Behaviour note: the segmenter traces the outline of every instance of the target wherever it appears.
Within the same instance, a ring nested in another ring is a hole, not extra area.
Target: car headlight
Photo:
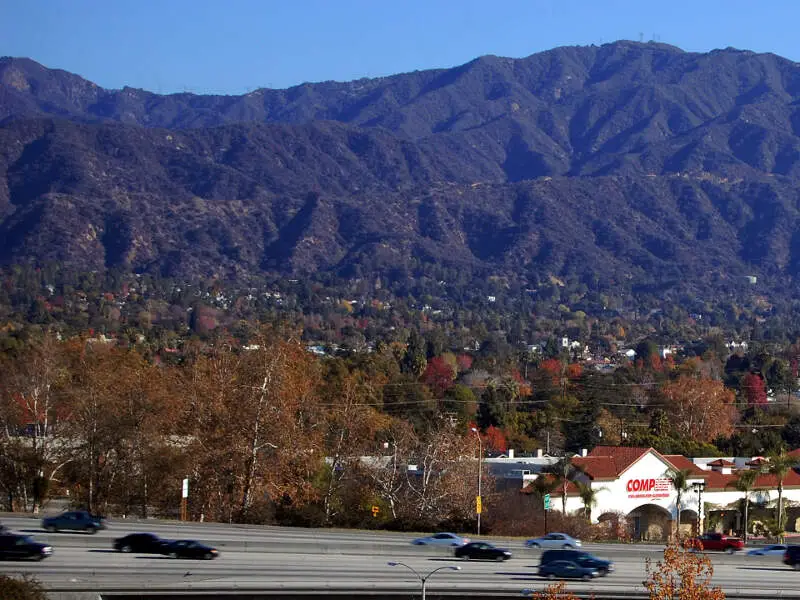
[[[48,554],[52,553],[53,549],[51,546],[46,546],[42,548],[42,553],[47,554]]]

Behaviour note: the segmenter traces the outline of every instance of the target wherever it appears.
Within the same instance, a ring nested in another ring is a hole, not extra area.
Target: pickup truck
[[[692,541],[698,544],[700,549],[707,550],[724,551],[732,554],[744,548],[744,543],[742,539],[735,537],[731,537],[718,533],[705,533]]]

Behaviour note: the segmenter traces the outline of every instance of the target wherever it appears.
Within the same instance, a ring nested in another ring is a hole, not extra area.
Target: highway
[[[407,590],[412,595],[420,584],[406,568],[387,566],[388,561],[404,562],[424,575],[441,566],[458,565],[461,571],[441,571],[429,580],[429,594],[439,591],[472,591],[504,592],[517,597],[523,588],[541,589],[548,583],[535,575],[539,552],[523,548],[522,540],[489,540],[512,550],[514,558],[502,563],[453,560],[450,549],[411,546],[412,535],[382,532],[362,532],[149,521],[145,523],[110,520],[108,529],[93,535],[78,533],[43,533],[38,520],[22,517],[1,517],[4,525],[54,546],[53,556],[41,562],[0,562],[0,573],[30,573],[66,599],[68,591],[136,590],[229,592],[251,590],[304,591],[362,590],[366,591]],[[730,597],[800,598],[800,574],[781,564],[780,557],[714,556],[714,582],[724,588]],[[657,561],[661,555],[660,547],[644,545],[590,544],[585,549],[615,562],[616,573],[591,582],[570,582],[567,587],[576,592],[593,591],[598,599],[615,596],[624,597],[643,590],[646,557]],[[150,531],[166,538],[196,539],[219,548],[221,555],[214,561],[182,560],[150,555],[122,554],[110,550],[113,539],[134,531]]]

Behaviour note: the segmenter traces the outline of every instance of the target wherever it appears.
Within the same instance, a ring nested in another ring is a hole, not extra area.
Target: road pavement
[[[398,534],[190,523],[109,521],[110,528],[93,535],[77,533],[46,534],[37,520],[17,517],[2,518],[3,524],[54,546],[53,556],[41,562],[1,562],[0,573],[31,573],[49,587],[59,590],[249,590],[313,590],[360,589],[367,591],[419,589],[419,582],[407,568],[387,566],[388,561],[404,562],[423,575],[443,565],[461,566],[461,571],[440,571],[430,579],[428,590],[472,590],[503,591],[516,595],[524,588],[541,589],[548,583],[535,575],[540,551],[525,549],[521,540],[489,540],[511,549],[515,557],[502,563],[455,560],[451,549],[411,546],[412,535]],[[713,555],[715,569],[714,582],[724,588],[731,597],[800,598],[800,574],[781,564],[780,558],[719,555]],[[584,549],[615,561],[616,573],[591,582],[569,582],[569,588],[575,591],[594,591],[599,599],[612,594],[623,595],[643,591],[646,558],[659,560],[662,548],[646,545],[595,544]],[[220,557],[212,561],[173,559],[159,556],[115,553],[111,548],[113,539],[134,531],[150,531],[166,538],[196,539],[220,548]]]

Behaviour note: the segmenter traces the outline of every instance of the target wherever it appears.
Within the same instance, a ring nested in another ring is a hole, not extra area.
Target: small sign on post
[[[377,517],[377,516],[380,510],[379,507],[380,506],[374,505],[371,508],[372,514],[374,518]]]
[[[544,497],[544,510],[547,511],[551,510],[551,498],[550,494],[545,494]]]
[[[481,496],[476,496],[476,514],[481,514],[482,512],[482,500]]]
[[[189,479],[185,477],[182,481],[182,491],[180,513],[180,519],[184,521],[188,520],[188,505],[189,483]]]

